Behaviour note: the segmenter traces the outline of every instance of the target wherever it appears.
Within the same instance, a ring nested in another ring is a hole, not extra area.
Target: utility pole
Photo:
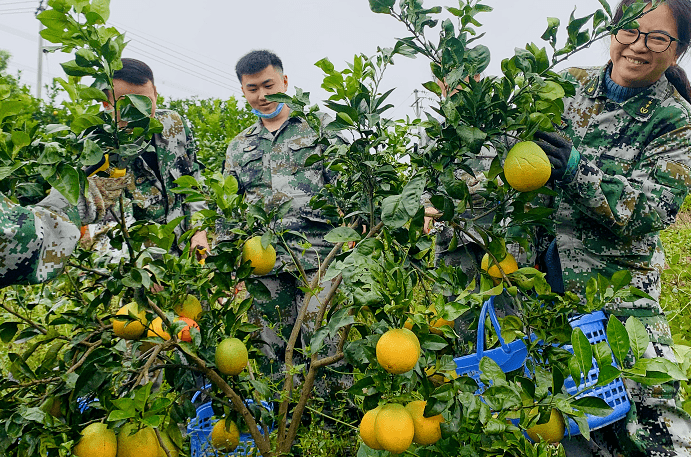
[[[414,91],[415,101],[414,103],[416,118],[420,119],[421,113],[420,101],[418,93],[418,89],[415,89]]]
[[[412,106],[413,106],[415,111],[416,119],[421,119],[421,106],[419,94],[416,88],[414,91],[415,100]],[[422,127],[418,123],[417,130],[418,136],[420,139],[420,144],[424,143],[423,135],[423,131]]]
[[[39,20],[38,50],[37,73],[37,77],[36,98],[40,100],[41,98],[43,66],[43,54],[44,48],[43,43],[43,39],[40,33],[43,29],[43,25]],[[36,11],[36,16],[44,10],[43,4],[43,0],[39,0],[39,5]]]

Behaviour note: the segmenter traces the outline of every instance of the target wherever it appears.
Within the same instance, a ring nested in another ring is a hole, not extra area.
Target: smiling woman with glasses
[[[644,45],[650,50],[657,53],[665,52],[674,41],[681,41],[673,37],[666,32],[662,31],[642,32],[638,29],[621,29],[615,33],[615,38],[620,44],[629,45],[634,43],[639,39],[640,35],[644,35]]]
[[[630,316],[637,317],[647,329],[651,342],[642,357],[662,357],[675,361],[669,324],[659,303],[661,290],[660,277],[665,265],[664,250],[658,233],[674,222],[691,184],[691,109],[688,77],[676,63],[687,52],[691,30],[691,0],[664,0],[654,9],[649,4],[644,15],[637,20],[638,28],[626,28],[616,31],[610,42],[610,61],[602,67],[571,68],[564,73],[576,86],[575,95],[564,98],[564,112],[557,132],[536,132],[535,137],[548,156],[553,167],[551,180],[555,193],[544,205],[552,210],[552,225],[539,243],[541,264],[551,266],[546,271],[553,289],[576,293],[585,304],[587,284],[599,274],[608,277],[621,270],[629,270],[633,285],[649,295],[632,303],[616,302],[605,310],[625,322]],[[624,382],[633,406],[626,418],[593,432],[589,441],[580,436],[562,440],[567,457],[600,456],[691,456],[691,418],[681,407],[677,383],[669,382],[652,388],[628,379]],[[623,6],[629,6],[636,0],[623,0],[614,14],[613,23],[617,25],[623,16]]]

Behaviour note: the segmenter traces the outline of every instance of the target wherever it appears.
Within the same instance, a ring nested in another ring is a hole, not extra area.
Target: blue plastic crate
[[[572,395],[579,391],[584,391],[577,397],[590,396],[596,396],[604,400],[614,410],[607,416],[603,417],[587,415],[587,420],[591,431],[601,428],[625,417],[631,406],[623,381],[619,378],[604,386],[587,389],[597,383],[599,372],[599,368],[593,357],[593,365],[587,375],[581,379],[581,384],[577,388],[571,376],[565,379],[564,384],[568,393]],[[607,319],[602,310],[573,319],[570,323],[573,328],[579,327],[592,345],[607,340],[606,333],[606,325]],[[574,420],[569,420],[569,431],[573,436],[581,433]],[[572,352],[571,346],[564,347]]]
[[[199,406],[196,410],[197,416],[191,420],[187,427],[187,432],[190,439],[190,443],[191,457],[202,457],[251,456],[260,456],[259,452],[252,437],[249,433],[244,433],[240,434],[239,443],[238,447],[233,451],[229,453],[225,453],[217,450],[211,445],[210,437],[213,426],[219,419],[214,417],[211,401]],[[271,412],[273,407],[268,403],[263,401],[262,406]],[[192,402],[195,402],[201,391],[193,395]],[[245,400],[248,405],[254,403],[252,400]]]
[[[473,354],[455,358],[457,374],[470,376],[479,383],[479,394],[485,387],[480,381],[479,362],[483,356],[489,357],[497,363],[504,372],[510,372],[521,368],[525,363],[527,355],[527,349],[523,340],[516,340],[507,344],[502,337],[499,323],[494,308],[494,296],[483,304],[478,323],[477,352]],[[625,417],[631,406],[622,379],[618,378],[605,386],[587,389],[597,383],[599,368],[593,358],[593,366],[581,384],[578,390],[571,376],[564,380],[564,384],[568,393],[572,395],[579,391],[583,391],[577,398],[585,396],[596,396],[602,398],[614,411],[607,416],[602,417],[586,415],[590,430],[595,430],[610,424]],[[591,344],[606,340],[606,317],[603,312],[599,311],[586,315],[580,316],[570,321],[572,328],[580,328]],[[488,314],[500,343],[500,347],[485,351],[485,321]],[[574,420],[570,420],[565,434],[578,435],[580,431]],[[571,350],[571,346],[565,346],[566,350]]]

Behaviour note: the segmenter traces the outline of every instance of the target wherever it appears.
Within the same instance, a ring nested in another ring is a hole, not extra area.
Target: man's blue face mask
[[[280,113],[284,106],[285,105],[282,101],[273,112],[269,113],[263,113],[253,108],[251,112],[261,118],[266,119],[271,119],[276,117]]]

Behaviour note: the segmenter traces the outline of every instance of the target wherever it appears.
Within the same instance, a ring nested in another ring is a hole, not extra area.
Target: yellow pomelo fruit
[[[183,302],[178,304],[174,307],[174,311],[178,316],[188,318],[197,321],[199,317],[202,312],[202,307],[200,302],[194,295],[188,294]]]
[[[507,253],[505,258],[499,262],[499,266],[496,264],[489,266],[490,262],[490,258],[488,252],[483,257],[481,261],[481,269],[485,271],[492,277],[496,279],[502,279],[502,275],[499,267],[500,266],[503,271],[507,275],[514,272],[518,270],[518,266],[516,261],[514,257],[509,253]]]
[[[541,439],[550,443],[558,443],[564,438],[565,428],[565,423],[562,415],[557,409],[551,409],[549,421],[543,424],[536,425],[526,430],[526,434],[535,442],[539,442],[541,436]]]
[[[120,430],[117,437],[117,457],[157,457],[160,449],[155,431],[152,427],[144,427],[135,432],[136,426],[131,423],[126,423]]]
[[[137,319],[138,320],[132,320],[120,319],[116,317],[113,320],[113,333],[117,336],[126,339],[136,339],[140,337],[146,329],[146,313],[144,309],[139,309],[137,302],[131,302],[124,306],[117,311],[116,315],[128,315]]]
[[[365,413],[360,423],[359,430],[362,441],[370,448],[376,450],[383,450],[383,449],[377,440],[375,430],[374,428],[377,415],[381,409],[381,405]]]
[[[228,375],[237,375],[244,369],[248,362],[248,353],[247,349],[242,341],[236,338],[225,338],[217,347],[215,353],[215,362],[216,366],[221,373]]]
[[[159,337],[165,340],[169,340],[171,337],[169,333],[163,329],[163,322],[161,317],[156,317],[151,322],[147,331],[147,337]]]
[[[436,443],[441,437],[441,433],[440,424],[445,421],[441,415],[437,415],[430,417],[424,417],[424,410],[426,406],[426,401],[414,401],[407,404],[405,408],[410,414],[414,423],[414,442],[423,445],[430,445]]]
[[[172,441],[169,436],[167,432],[161,432],[161,440],[169,452],[171,457],[179,457],[179,450]],[[168,457],[163,449],[159,444],[159,448],[158,457]]]
[[[276,262],[276,252],[273,246],[269,245],[265,250],[262,246],[260,236],[255,236],[250,239],[244,244],[242,254],[242,262],[250,261],[253,268],[252,274],[256,275],[265,275],[272,271]]]
[[[413,332],[407,329],[404,328],[400,329],[392,329],[384,333],[380,338],[376,346],[376,352],[377,360],[387,372],[394,374],[401,374],[412,370],[419,359],[421,351],[419,341]]]
[[[116,457],[117,451],[117,441],[115,432],[107,427],[107,424],[101,423],[93,423],[84,428],[81,433],[82,437],[72,450],[73,455],[80,457]]]
[[[546,184],[551,175],[551,165],[547,156],[543,150],[535,142],[529,141],[524,141],[518,143],[512,147],[507,156],[504,163],[504,174],[508,184],[517,191],[522,192],[528,192],[538,189]]]
[[[379,444],[383,449],[396,454],[402,453],[408,449],[412,443],[415,433],[414,422],[410,414],[403,405],[391,403],[382,406],[376,417],[374,426],[376,439]]]
[[[230,452],[236,449],[239,444],[239,431],[237,425],[233,422],[229,422],[228,428],[226,431],[226,418],[220,420],[213,426],[211,434],[211,443],[213,447],[223,452]]]

